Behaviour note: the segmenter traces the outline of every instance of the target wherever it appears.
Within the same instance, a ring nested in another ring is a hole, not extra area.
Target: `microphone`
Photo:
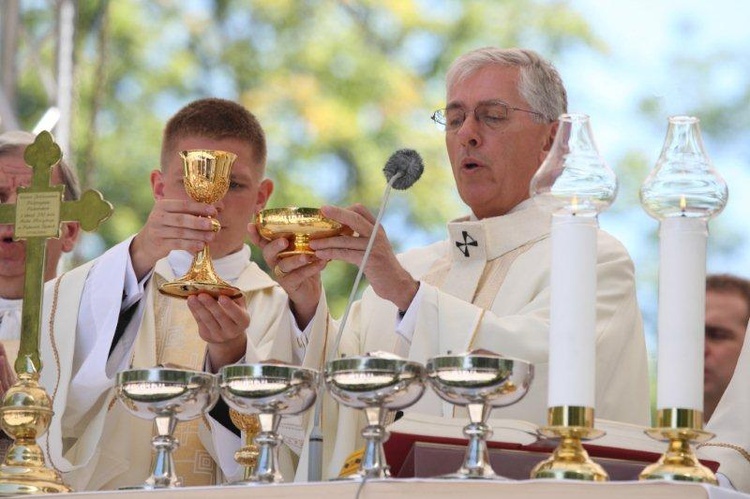
[[[382,198],[380,207],[351,291],[349,297],[346,308],[341,320],[332,351],[337,352],[356,293],[379,228],[389,197],[392,188],[404,190],[412,186],[422,175],[424,168],[423,161],[419,153],[412,149],[400,149],[392,154],[387,161],[383,169],[384,174],[388,182]],[[322,477],[323,434],[320,425],[320,420],[322,404],[322,390],[320,390],[316,401],[314,413],[314,424],[309,438],[308,455],[308,481],[321,481]],[[326,356],[325,363],[332,359]],[[322,375],[321,384],[325,383]]]
[[[391,155],[383,169],[384,174],[392,187],[399,190],[404,190],[410,187],[421,177],[424,167],[421,156],[414,149],[400,149]],[[396,179],[392,180],[395,175]]]

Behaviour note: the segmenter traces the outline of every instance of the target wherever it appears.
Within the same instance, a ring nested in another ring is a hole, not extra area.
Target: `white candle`
[[[596,292],[597,220],[596,216],[584,216],[568,214],[555,214],[552,221],[551,238],[552,243],[549,354],[549,382],[548,407],[567,406],[595,407],[596,331]]]
[[[662,220],[660,226],[660,259],[659,284],[657,409],[682,409],[703,410],[703,377],[704,363],[706,247],[708,234],[706,220],[699,218],[671,217]]]

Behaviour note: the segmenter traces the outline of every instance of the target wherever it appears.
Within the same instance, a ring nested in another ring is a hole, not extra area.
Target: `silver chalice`
[[[495,474],[491,466],[486,442],[488,437],[492,435],[492,429],[487,423],[491,410],[495,407],[507,406],[515,403],[525,396],[533,377],[533,367],[529,362],[490,354],[468,354],[439,356],[429,359],[426,366],[428,381],[437,394],[444,400],[454,405],[467,407],[470,423],[464,427],[463,433],[469,440],[464,461],[460,469],[445,478],[478,479],[502,479]]]
[[[277,432],[282,415],[297,415],[308,409],[315,402],[317,383],[317,371],[290,365],[271,363],[233,365],[222,367],[220,385],[221,394],[228,406],[241,414],[257,414],[260,425],[260,431],[254,439],[260,449],[254,469],[246,469],[244,478],[236,484],[279,483],[284,480],[278,468],[278,447],[284,439]]]
[[[373,353],[367,355],[339,359],[327,362],[325,372],[325,382],[332,396],[339,402],[348,407],[364,410],[367,422],[361,433],[366,442],[364,455],[359,470],[351,478],[387,478],[391,476],[386,460],[383,445],[388,438],[385,422],[388,410],[399,410],[410,406],[417,402],[424,392],[424,381],[425,369],[421,364],[392,356]]]
[[[195,419],[215,405],[219,397],[217,377],[209,373],[178,369],[156,368],[127,370],[117,373],[116,382],[116,396],[129,412],[140,418],[154,420],[155,436],[151,439],[154,452],[151,465],[152,473],[142,485],[127,488],[142,489],[154,489],[180,487],[182,483],[176,474],[172,452],[180,445],[173,435],[177,422]]]

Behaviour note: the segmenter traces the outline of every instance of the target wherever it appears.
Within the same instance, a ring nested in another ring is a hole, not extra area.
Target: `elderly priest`
[[[445,140],[458,192],[471,213],[448,224],[448,239],[396,257],[384,231],[380,230],[364,272],[371,285],[353,309],[339,352],[351,355],[384,349],[421,362],[452,349],[453,353],[481,348],[534,362],[537,373],[528,395],[518,404],[495,411],[494,417],[522,419],[543,425],[546,421],[550,287],[550,213],[529,200],[529,182],[549,151],[555,137],[558,116],[567,110],[567,94],[556,68],[530,50],[485,48],[469,52],[456,60],[447,73],[447,105],[432,116],[445,130]],[[649,393],[646,349],[635,289],[633,264],[623,246],[609,234],[598,230],[596,317],[596,416],[646,426],[649,422]],[[324,214],[351,227],[356,234],[316,240],[310,244],[322,261],[335,259],[360,264],[375,218],[360,205],[347,209],[323,206]],[[336,477],[347,456],[363,445],[358,431],[364,426],[361,416],[345,408],[339,408],[328,398],[323,409],[325,444],[323,463],[325,477]],[[279,266],[278,279],[285,288],[297,288],[320,267],[299,257],[278,259],[284,240],[266,244],[263,255],[270,267]],[[430,391],[410,410],[451,417],[455,414]],[[309,300],[316,301],[321,291],[310,286]],[[253,227],[248,228],[255,243],[263,245]],[[297,477],[304,479],[307,467],[301,464]]]

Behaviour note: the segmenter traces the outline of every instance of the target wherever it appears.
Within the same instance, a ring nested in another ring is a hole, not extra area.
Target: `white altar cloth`
[[[498,481],[469,481],[428,479],[368,480],[360,490],[359,499],[372,499],[386,497],[390,499],[413,499],[417,497],[428,497],[432,499],[453,499],[458,496],[464,499],[525,499],[532,498],[545,499],[598,499],[602,497],[615,499],[750,499],[750,495],[727,489],[708,485],[660,481],[592,483],[588,482],[552,480]],[[355,499],[361,483],[348,481],[299,483],[250,486],[192,487],[147,491],[133,490],[67,493],[64,499],[203,499],[207,497],[267,499],[310,499],[324,497],[328,499]]]

